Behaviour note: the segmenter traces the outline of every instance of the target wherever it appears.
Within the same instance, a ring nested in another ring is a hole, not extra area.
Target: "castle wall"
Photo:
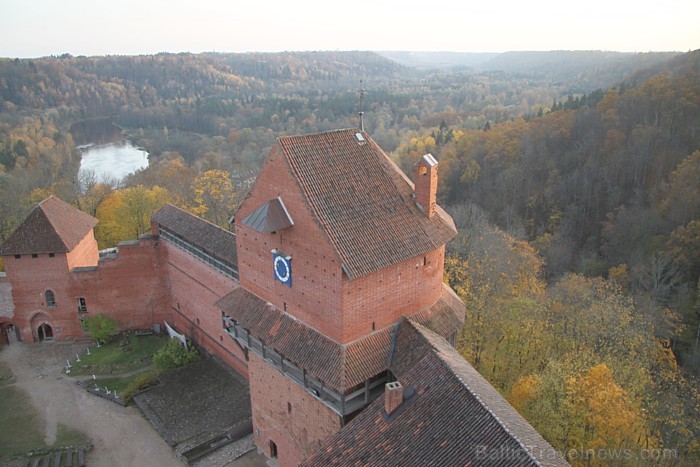
[[[323,442],[341,429],[340,417],[316,398],[276,370],[259,356],[251,352],[249,364],[249,378],[255,442],[268,458],[272,456],[270,440],[277,446],[277,459],[280,466],[295,466],[321,447]]]
[[[161,239],[159,246],[165,253],[164,266],[167,271],[169,300],[168,309],[170,316],[168,322],[213,354],[217,355],[243,375],[247,377],[247,363],[242,349],[223,329],[221,311],[213,305],[219,298],[239,286],[238,282],[208,266],[181,249]]]
[[[78,297],[85,297],[88,313],[79,317],[103,314],[117,321],[122,329],[140,329],[151,328],[154,322],[160,322],[168,316],[167,282],[161,260],[162,253],[151,238],[143,238],[137,241],[120,243],[118,257],[102,259],[97,267],[77,269],[70,272],[70,291],[75,312],[74,318],[78,316]]]
[[[413,258],[376,272],[351,281],[346,278],[343,282],[344,319],[343,324],[343,337],[345,341],[352,341],[396,322],[402,316],[407,316],[434,304],[439,298],[442,290],[444,255],[445,248],[443,246],[425,255]]]
[[[36,342],[39,338],[37,330],[41,324],[51,325],[54,340],[88,337],[81,327],[80,319],[101,313],[115,320],[121,329],[141,329],[152,328],[153,324],[167,321],[209,352],[220,357],[243,375],[247,375],[246,357],[241,347],[223,331],[221,311],[213,306],[216,300],[238,286],[238,282],[228,277],[166,241],[145,236],[138,240],[120,243],[117,254],[100,259],[92,230],[69,254],[46,254],[10,256],[3,257],[7,271],[6,277],[0,278],[0,316],[18,326],[23,342]],[[46,289],[54,292],[55,306],[49,306],[45,299]],[[79,298],[84,298],[87,313],[79,312]]]
[[[236,215],[237,251],[241,285],[257,295],[299,319],[309,326],[339,342],[343,342],[342,327],[342,271],[339,259],[331,247],[327,238],[315,221],[297,184],[292,177],[284,160],[273,149],[252,190]],[[294,222],[294,226],[274,234],[261,233],[239,224],[245,217],[262,205],[278,196],[282,199]],[[276,249],[282,253],[291,256],[292,286],[288,286],[274,279],[272,249]]]

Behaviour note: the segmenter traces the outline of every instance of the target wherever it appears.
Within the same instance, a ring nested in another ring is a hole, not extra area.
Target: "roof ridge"
[[[484,401],[470,385],[467,381],[465,381],[445,359],[438,357],[440,364],[449,369],[450,372],[461,384],[496,421],[503,430],[516,441],[534,463],[539,466],[543,465],[534,455],[528,447]],[[414,329],[426,338],[425,340],[433,350],[442,353],[442,349],[438,348],[433,340],[436,336],[444,340],[443,338],[429,329],[413,321],[409,318],[406,319]],[[487,382],[501,397],[505,398],[487,381]],[[460,358],[466,362],[462,356],[458,354]],[[514,408],[512,409],[522,417]],[[451,349],[457,354],[456,349]],[[434,334],[434,336],[429,335]]]
[[[333,133],[345,132],[352,131],[356,133],[365,133],[364,131],[356,128],[345,128],[341,129],[337,129],[318,132],[314,133],[302,134],[290,135],[280,136],[276,139],[280,140],[284,139],[303,138],[311,136],[316,136]]]
[[[36,207],[43,205],[45,202],[49,200],[49,199],[56,198],[56,196],[52,194],[46,198],[37,203],[35,206]]]

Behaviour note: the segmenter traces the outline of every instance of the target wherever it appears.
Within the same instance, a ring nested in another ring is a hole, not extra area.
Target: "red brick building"
[[[282,465],[374,464],[426,465],[434,453],[437,465],[465,464],[495,454],[504,446],[522,458],[521,465],[559,465],[565,462],[450,346],[464,319],[464,304],[442,280],[445,244],[457,234],[451,217],[436,204],[438,162],[428,154],[415,167],[413,184],[365,132],[356,130],[343,130],[277,139],[253,187],[234,216],[234,234],[168,205],[153,216],[153,234],[120,245],[117,252],[99,257],[92,232],[96,220],[52,197],[39,204],[0,249],[8,275],[0,278],[0,320],[6,336],[16,333],[26,342],[82,337],[79,318],[99,312],[112,317],[124,328],[149,327],[164,320],[249,378],[255,440],[259,449]]]

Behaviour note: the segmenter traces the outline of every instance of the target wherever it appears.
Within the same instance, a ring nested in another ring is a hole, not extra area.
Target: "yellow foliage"
[[[617,285],[624,291],[628,291],[630,284],[630,278],[628,270],[628,266],[625,264],[619,264],[621,265],[611,267],[609,271],[609,279]]]
[[[522,411],[527,405],[529,403],[537,398],[538,394],[540,379],[537,375],[528,375],[526,376],[521,376],[516,382],[511,389],[509,401],[518,411]]]
[[[580,374],[570,378],[567,385],[568,401],[573,415],[583,421],[583,425],[571,431],[569,445],[574,446],[582,446],[587,449],[595,449],[615,447],[635,447],[642,436],[644,425],[642,417],[637,413],[637,409],[630,399],[627,392],[614,380],[612,372],[606,364],[602,363],[591,368],[584,374]]]
[[[157,186],[150,188],[139,186],[114,191],[107,196],[97,209],[96,216],[100,221],[96,229],[96,237],[101,248],[114,246],[122,241],[134,239],[143,234],[150,232],[151,226],[150,217],[159,209],[170,200],[170,195],[167,190]]]
[[[39,203],[47,198],[53,194],[50,190],[43,188],[36,188],[31,191],[29,198],[31,205],[35,205]]]
[[[226,170],[215,169],[209,170],[197,176],[191,186],[194,202],[188,209],[192,213],[206,219],[215,224],[223,227],[227,224],[229,217],[233,212],[237,204],[237,196],[232,183],[230,174]]]

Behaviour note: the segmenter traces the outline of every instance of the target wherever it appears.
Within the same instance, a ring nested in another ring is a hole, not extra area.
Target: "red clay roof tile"
[[[193,215],[175,206],[167,204],[154,214],[151,220],[190,243],[198,247],[213,257],[237,269],[237,255],[235,234],[203,219]]]
[[[279,138],[277,143],[320,226],[324,229],[343,262],[343,268],[351,280],[436,249],[454,237],[456,232],[452,219],[440,207],[437,215],[429,218],[421,212],[413,200],[414,186],[403,173],[366,133],[355,130],[338,130],[324,133]],[[361,143],[355,135],[359,133],[364,138]]]
[[[215,305],[222,310],[224,314],[243,326],[253,336],[259,339],[312,376],[322,381],[328,387],[340,393],[352,388],[379,374],[387,369],[391,355],[395,326],[390,326],[345,345],[339,344],[331,339],[241,287],[229,293],[217,301]],[[462,323],[459,317],[464,315],[463,305],[456,306],[450,295],[454,293],[446,286],[440,299],[435,305],[414,315],[439,332],[444,333],[444,337],[448,337],[459,329]]]
[[[568,465],[564,458],[532,428],[498,392],[441,337],[409,319],[401,319],[397,336],[395,356],[389,368],[405,388],[405,406],[400,406],[389,416],[384,411],[384,396],[378,398],[338,433],[325,442],[323,446],[303,464],[308,466],[351,465],[426,465],[563,466]],[[409,387],[415,394],[409,397]]]
[[[50,196],[35,206],[25,219],[20,225],[0,247],[0,255],[5,255],[39,253],[69,253],[86,236],[97,223],[97,219],[83,212],[54,196]]]

